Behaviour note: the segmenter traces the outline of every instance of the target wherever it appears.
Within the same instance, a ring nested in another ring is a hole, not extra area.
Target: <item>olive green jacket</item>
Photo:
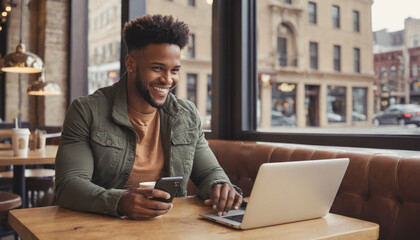
[[[117,216],[117,204],[122,194],[126,191],[124,187],[130,175],[135,158],[137,138],[137,134],[132,127],[127,114],[127,78],[125,74],[120,81],[112,86],[100,89],[91,95],[82,97],[72,102],[67,112],[64,123],[62,136],[56,159],[56,196],[58,204],[63,207],[78,210]],[[162,144],[168,176],[180,176],[184,179],[176,196],[186,196],[188,179],[192,180],[199,189],[198,195],[203,199],[207,199],[214,183],[227,183],[232,185],[205,140],[198,111],[193,103],[178,98],[172,94],[168,94],[168,104],[160,110]]]

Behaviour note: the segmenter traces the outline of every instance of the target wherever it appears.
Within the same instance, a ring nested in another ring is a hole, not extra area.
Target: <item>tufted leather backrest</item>
[[[253,142],[218,140],[209,140],[209,145],[223,168],[232,182],[243,190],[245,197],[250,195],[260,164],[267,162],[276,162],[310,160],[348,157],[350,162],[330,212],[378,223],[380,227],[380,239],[420,239],[420,157],[404,157],[396,155],[379,154],[372,152],[359,152],[332,150],[323,150],[310,147],[287,145],[275,145]]]

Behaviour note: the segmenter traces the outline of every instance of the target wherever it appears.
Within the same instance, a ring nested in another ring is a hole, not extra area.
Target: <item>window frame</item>
[[[196,1],[194,0],[187,0],[187,2],[188,6],[193,7],[197,6],[196,5]]]
[[[262,132],[256,131],[257,68],[256,61],[256,0],[240,0],[236,1],[214,0],[212,15],[212,54],[213,58],[212,73],[212,112],[211,131],[205,131],[206,138],[238,140],[243,141],[255,141],[335,146],[412,150],[418,151],[418,144],[420,136],[412,135],[360,134],[312,133],[284,133]],[[87,36],[87,7],[85,1],[71,1],[69,60],[69,102],[73,98],[87,94],[87,63],[87,40],[82,36]],[[141,16],[145,0],[124,0],[122,4],[122,23],[137,16]],[[126,54],[125,48],[121,46],[121,73],[126,72],[124,61]],[[86,92],[78,91],[84,87]]]
[[[341,72],[341,46],[339,45],[333,45],[333,70],[336,72]]]
[[[196,44],[196,38],[194,33],[191,33],[189,36],[189,42],[187,46],[187,57],[191,59],[194,59],[196,56],[196,50],[195,52]]]
[[[356,32],[360,32],[360,12],[356,10],[353,10],[353,31]]]
[[[319,66],[318,62],[319,58],[319,47],[318,49],[319,44],[316,42],[311,42],[313,41],[309,42],[309,54],[310,68],[313,70],[318,70]],[[312,46],[314,46],[316,48],[314,49],[316,53],[315,56],[312,56]],[[315,64],[312,63],[314,62]]]
[[[311,24],[317,24],[317,4],[314,2],[309,1],[308,4],[308,22]],[[314,12],[313,13],[309,11],[311,4],[314,8]]]
[[[411,69],[411,77],[418,77],[419,75],[419,66],[416,64],[412,64]]]
[[[194,73],[188,73],[186,74],[187,86],[187,99],[194,103],[196,106],[197,104],[197,88],[198,78],[198,74]],[[194,98],[194,102],[193,100],[190,100],[190,93],[192,93]],[[193,80],[192,85],[190,85],[190,80]],[[190,91],[191,90],[193,91]]]
[[[332,10],[332,24],[333,28],[338,29],[340,29],[341,16],[340,15],[340,7],[337,5],[332,5],[331,12]],[[334,11],[337,10],[337,16],[334,16]]]
[[[361,73],[361,62],[360,64],[361,59],[360,57],[361,52],[360,48],[355,47],[354,49],[353,47],[353,58],[354,72],[357,73]]]
[[[246,141],[256,141],[334,146],[412,150],[418,150],[418,143],[420,136],[410,135],[358,134],[312,133],[277,133],[256,131],[257,67],[256,56],[256,0],[243,0],[235,1],[215,0],[213,4],[212,45],[213,58],[212,75],[213,80],[212,85],[213,90],[212,101],[212,132],[206,132],[206,138],[213,138]]]

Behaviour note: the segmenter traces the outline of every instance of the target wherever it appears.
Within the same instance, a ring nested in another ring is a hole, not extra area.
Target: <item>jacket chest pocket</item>
[[[95,162],[95,174],[100,180],[102,177],[106,177],[102,179],[113,179],[109,176],[113,176],[115,172],[117,164],[120,162],[123,157],[124,151],[124,140],[120,137],[112,133],[103,131],[96,131],[92,133],[91,137],[91,141],[92,151],[94,156]]]
[[[198,134],[194,131],[186,131],[184,132],[174,133],[171,138],[171,156],[172,164],[175,170],[183,171],[182,174],[187,174],[191,172],[192,167],[195,153],[195,149],[197,142],[198,138]]]

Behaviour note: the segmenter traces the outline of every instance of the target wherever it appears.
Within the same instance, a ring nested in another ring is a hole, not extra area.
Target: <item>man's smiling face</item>
[[[163,44],[149,44],[144,49],[134,50],[132,54],[136,62],[136,69],[135,84],[138,92],[145,100],[148,104],[155,108],[162,108],[166,103],[169,92],[174,89],[179,79],[181,51],[178,45],[165,43]]]

